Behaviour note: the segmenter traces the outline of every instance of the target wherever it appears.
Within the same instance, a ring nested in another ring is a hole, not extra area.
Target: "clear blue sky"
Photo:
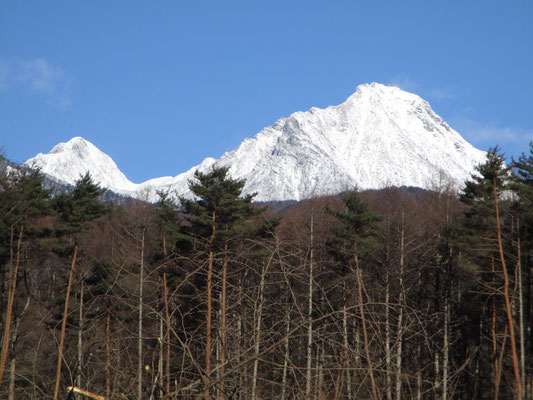
[[[360,83],[375,82],[395,84],[428,100],[436,112],[475,146],[485,150],[498,143],[509,156],[526,151],[533,135],[533,1],[272,1],[132,1],[43,1],[5,0],[0,3],[0,145],[10,160],[21,162],[75,136],[83,136],[112,157],[124,173],[134,182],[184,172],[208,156],[219,157],[276,120],[296,111],[342,103]]]

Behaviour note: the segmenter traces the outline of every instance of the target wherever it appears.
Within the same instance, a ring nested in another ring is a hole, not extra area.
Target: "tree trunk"
[[[96,400],[107,400],[104,397],[78,387],[74,386],[70,386],[66,388],[68,393],[70,394],[71,392],[75,394],[78,394],[91,399]]]
[[[243,342],[242,344],[243,337],[242,306],[242,299],[243,283],[246,278],[248,270],[245,270],[244,276],[239,277],[238,297],[237,302],[238,307],[236,308],[239,310],[237,316],[237,341],[238,345],[237,356],[237,364],[241,364],[243,349]],[[244,383],[244,371],[245,367],[240,367],[237,372],[239,377],[238,380],[239,390],[237,394],[237,399],[242,400]]]
[[[143,399],[142,398],[142,385],[143,357],[143,325],[142,321],[143,317],[143,296],[144,274],[144,257],[145,235],[145,228],[144,226],[142,231],[141,248],[140,262],[139,285],[139,302],[138,325],[138,351],[137,390],[137,396],[139,400]]]
[[[402,212],[402,226],[400,234],[400,261],[399,265],[400,269],[399,274],[399,312],[397,326],[397,336],[396,359],[396,373],[395,388],[396,400],[401,400],[402,376],[402,352],[403,332],[402,334],[403,326],[403,318],[404,296],[403,274],[404,272],[404,231],[403,224],[404,216]]]
[[[221,378],[219,383],[220,387],[219,398],[223,400],[225,396],[224,391],[224,377],[226,360],[227,338],[226,306],[227,286],[227,278],[228,256],[228,243],[227,240],[224,244],[224,258],[222,271],[222,275],[221,308],[221,320],[220,325],[221,337],[220,360],[220,367],[219,369]],[[226,231],[228,228],[226,225]]]
[[[286,325],[286,330],[284,340],[284,358],[282,376],[282,385],[281,400],[286,400],[287,378],[287,374],[289,359],[289,344],[290,326],[291,308],[289,307],[286,314],[286,319],[285,323]]]
[[[499,391],[500,375],[498,356],[498,351],[496,331],[496,310],[495,299],[493,295],[491,305],[492,309],[491,322],[491,328],[492,350],[493,365],[494,377],[494,400],[497,400]],[[491,255],[491,261],[492,283],[493,287],[495,287],[495,272],[494,259]]]
[[[156,380],[156,384],[159,389],[159,397],[162,398],[164,394],[163,390],[164,372],[164,361],[165,357],[164,346],[165,341],[164,330],[164,316],[161,311],[159,318],[159,350],[158,371]]]
[[[350,400],[353,398],[352,393],[352,387],[351,376],[349,351],[348,328],[348,323],[347,300],[347,283],[345,279],[343,282],[343,298],[344,302],[343,307],[343,322],[343,343],[344,349],[343,349],[345,373],[346,375],[347,399]]]
[[[322,343],[319,349],[320,353],[317,357],[317,369],[318,373],[317,386],[317,399],[321,400],[323,397],[324,374],[324,371],[325,353],[324,343],[322,340]]]
[[[166,261],[167,253],[166,238],[166,234],[167,233],[163,232],[162,239],[163,250],[163,254]]]
[[[501,378],[502,365],[503,359],[505,352],[506,342],[508,330],[508,326],[506,325],[505,327],[504,334],[500,350],[499,356],[497,357],[496,366],[497,374],[495,377],[495,385],[494,400],[498,400],[499,394],[499,390]]]
[[[76,384],[78,387],[82,387],[82,381],[83,359],[83,330],[84,326],[83,321],[84,294],[84,281],[82,277],[81,282],[80,295],[79,316],[78,339],[77,347],[78,363],[78,371],[76,379]],[[75,396],[79,399],[81,396]]]
[[[307,317],[308,321],[307,350],[306,382],[305,398],[310,399],[312,383],[312,377],[311,373],[312,367],[312,355],[313,333],[312,317],[313,307],[313,234],[314,224],[313,215],[311,215],[310,230],[310,255],[309,270],[308,293],[308,313]]]
[[[373,395],[374,400],[379,400],[379,399],[375,382],[374,377],[372,362],[370,352],[368,339],[367,335],[366,320],[364,310],[364,304],[362,292],[362,280],[357,253],[356,255],[354,255],[356,270],[356,278],[358,290],[359,306],[361,316],[361,320],[363,332],[364,344],[368,366],[368,371],[370,376],[371,382],[371,387]]]
[[[208,269],[207,280],[207,301],[206,324],[206,343],[205,358],[206,365],[205,369],[206,377],[205,398],[209,400],[210,392],[211,356],[211,341],[212,319],[212,285],[214,249],[213,248],[216,232],[216,228],[215,224],[216,220],[216,215],[213,209],[211,222],[212,224],[212,232],[209,243]]]
[[[59,395],[59,390],[61,375],[61,370],[63,355],[63,349],[66,331],[66,326],[68,314],[68,309],[72,284],[76,262],[77,253],[78,249],[78,245],[76,242],[70,270],[66,296],[65,300],[65,304],[62,323],[58,356],[55,387],[54,394],[54,400],[57,400]]]
[[[509,291],[509,284],[507,270],[504,255],[501,234],[499,212],[495,178],[493,178],[494,192],[494,199],[496,215],[497,235],[499,252],[503,275],[504,281],[504,297],[506,313],[509,330],[513,367],[517,396],[517,400],[522,400],[522,389],[520,373],[518,363],[514,333],[514,323],[512,315]]]
[[[257,396],[256,392],[257,390],[258,367],[259,361],[259,352],[260,348],[261,332],[262,314],[264,299],[264,287],[265,283],[266,267],[263,268],[260,280],[259,295],[259,302],[257,312],[257,319],[255,331],[254,350],[254,360],[252,380],[252,390],[251,399],[256,400]]]
[[[166,394],[170,393],[170,356],[171,352],[170,333],[170,320],[168,298],[168,288],[167,284],[166,273],[164,273],[163,276],[164,295],[165,311],[165,318],[166,332],[165,336],[166,348]]]
[[[9,385],[8,400],[14,400],[15,398],[15,388],[16,368],[16,358],[17,357],[13,356],[10,361],[10,371],[9,378],[10,376]]]
[[[10,336],[11,338],[10,332],[13,309],[17,280],[18,271],[20,263],[20,251],[24,228],[24,225],[21,225],[17,247],[17,259],[14,271],[12,267],[13,262],[13,258],[11,255],[10,270],[11,273],[10,278],[10,290],[8,296],[8,302],[7,306],[1,353],[0,356],[0,386],[1,388],[9,348]],[[12,248],[12,243],[10,247]]]
[[[448,296],[445,296],[444,303],[444,321],[443,354],[443,366],[442,389],[442,400],[447,400],[448,386],[448,379],[449,357],[449,343],[448,339],[449,319],[448,300]]]
[[[386,280],[385,295],[385,352],[386,362],[385,366],[386,370],[386,394],[387,400],[392,400],[392,384],[391,380],[392,366],[391,344],[390,323],[390,291],[389,272],[387,268],[385,279]]]
[[[533,258],[533,249],[528,249],[529,257],[524,258],[529,261],[526,266],[525,271],[526,275],[525,278],[525,307],[524,305],[525,315],[524,330],[527,332],[533,332],[533,264],[532,266]],[[526,392],[528,395],[528,400],[533,400],[533,375],[527,373],[531,371],[531,367],[528,366],[524,372],[524,379],[526,383]],[[529,335],[525,335],[524,339],[525,343],[525,353],[531,356],[533,349],[533,338]]]
[[[111,396],[110,369],[110,362],[111,358],[110,353],[110,315],[109,311],[107,315],[106,328],[106,368],[105,366],[106,372],[106,400],[109,400]]]
[[[213,390],[214,390],[213,397],[218,398],[220,394],[220,387],[219,383],[221,379],[220,359],[220,355],[221,341],[220,342],[221,333],[220,324],[221,326],[220,319],[221,309],[219,308],[216,312],[216,320],[214,324],[218,329],[218,331],[215,335],[214,341],[215,353],[215,366],[214,370],[216,374],[214,380],[215,382]],[[221,297],[222,295],[220,290],[218,296],[218,303],[220,308],[221,301]]]
[[[15,391],[16,369],[16,348],[15,348],[17,340],[19,324],[20,322],[20,316],[16,322],[13,331],[11,339],[11,355],[10,366],[8,400],[15,400]],[[29,304],[29,297],[26,306],[26,308]]]
[[[450,320],[449,301],[451,298],[451,286],[451,270],[453,250],[448,238],[447,239],[447,244],[448,258],[446,264],[446,270],[444,304],[444,326],[443,349],[443,379],[442,400],[448,400],[448,390],[449,368],[449,360],[450,356],[449,345],[449,329]],[[446,196],[446,227],[450,226],[450,196]]]
[[[522,275],[521,250],[521,245],[520,236],[518,236],[517,241],[517,267],[518,289],[519,311],[519,330],[520,352],[521,380],[522,393],[526,393],[525,388],[526,363],[525,362],[525,340],[524,317],[523,292]],[[517,219],[517,232],[521,231],[520,230],[520,219]]]

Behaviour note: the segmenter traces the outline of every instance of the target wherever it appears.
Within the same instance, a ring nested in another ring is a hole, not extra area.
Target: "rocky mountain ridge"
[[[254,138],[246,139],[236,148],[217,159],[207,158],[200,164],[178,175],[152,179],[137,185],[129,181],[112,159],[83,138],[77,137],[55,146],[49,154],[40,154],[24,163],[28,166],[38,167],[46,174],[61,182],[71,184],[88,170],[102,186],[122,195],[154,201],[158,189],[186,197],[191,196],[187,183],[197,169],[204,172],[214,165],[229,167],[229,173],[234,178],[246,180],[244,193],[257,193],[256,201],[300,200],[318,195],[332,194],[352,189],[377,189],[389,186],[407,186],[430,188],[444,182],[451,182],[459,187],[469,178],[475,166],[484,161],[485,152],[474,148],[435,113],[427,102],[418,96],[395,87],[373,83],[358,86],[356,91],[342,104],[321,109],[314,107],[304,112],[296,112],[259,132]]]

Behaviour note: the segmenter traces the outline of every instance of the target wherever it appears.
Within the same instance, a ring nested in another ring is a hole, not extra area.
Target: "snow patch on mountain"
[[[342,104],[321,109],[314,107],[304,112],[297,112],[286,118],[279,119],[274,125],[265,128],[253,138],[246,139],[235,149],[224,154],[220,159],[206,158],[202,163],[179,175],[152,179],[137,185],[130,182],[111,159],[87,141],[79,137],[58,145],[48,154],[40,154],[25,163],[40,167],[43,172],[67,183],[72,183],[88,170],[101,185],[118,193],[152,201],[157,198],[156,191],[168,191],[175,195],[191,197],[187,182],[192,179],[196,170],[206,172],[214,165],[229,167],[229,173],[234,178],[246,180],[243,193],[257,193],[256,200],[299,200],[317,195],[332,194],[351,189],[377,189],[389,186],[412,186],[431,189],[444,181],[460,186],[472,175],[475,166],[484,161],[486,153],[473,147],[438,116],[421,97],[392,86],[373,83],[358,86],[356,92]]]
[[[324,109],[312,108],[306,112],[297,112],[261,132],[253,139],[247,139],[236,149],[222,156],[218,164],[230,167],[230,173],[234,178],[246,179],[245,193],[258,192],[257,200],[297,200],[317,195],[337,193],[343,190],[381,188],[389,186],[414,186],[424,188],[432,188],[444,179],[459,185],[471,176],[474,167],[485,160],[485,152],[474,148],[444,122],[431,108],[429,104],[418,96],[404,91],[396,87],[374,83],[361,85],[343,104]]]
[[[60,182],[69,184],[73,184],[89,171],[94,181],[104,187],[120,193],[131,193],[135,191],[136,185],[127,179],[125,175],[121,172],[113,160],[91,143],[81,137],[75,137],[65,143],[60,143],[53,148],[49,153],[45,154],[40,153],[36,156],[26,161],[24,165],[33,168],[39,168],[43,173],[51,176]]]

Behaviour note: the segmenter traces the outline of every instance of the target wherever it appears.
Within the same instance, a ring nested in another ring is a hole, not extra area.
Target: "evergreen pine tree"
[[[365,352],[371,384],[371,389],[374,400],[379,398],[373,372],[374,368],[370,353],[370,349],[366,321],[363,293],[363,279],[360,267],[360,260],[364,260],[377,249],[377,243],[375,239],[380,218],[372,214],[365,203],[361,199],[355,190],[343,198],[345,210],[340,212],[329,211],[337,218],[336,234],[331,238],[330,247],[333,254],[341,263],[343,273],[350,275],[354,272],[357,291],[357,297],[364,343]]]
[[[531,392],[533,388],[531,381],[532,368],[527,363],[533,353],[533,335],[526,332],[533,332],[533,140],[529,145],[529,154],[522,153],[518,160],[513,159],[512,166],[514,172],[513,179],[513,189],[516,193],[515,212],[519,227],[519,231],[516,238],[518,262],[518,298],[521,357],[521,362],[523,378],[524,393]]]
[[[502,211],[509,208],[509,196],[505,194],[509,189],[510,169],[505,166],[505,158],[498,147],[493,147],[487,154],[486,162],[478,166],[470,181],[467,181],[460,199],[467,207],[457,244],[460,249],[459,266],[471,274],[472,280],[464,282],[464,291],[461,298],[460,311],[463,318],[462,325],[461,346],[464,359],[473,358],[467,368],[477,375],[475,381],[469,382],[469,374],[465,375],[464,387],[472,388],[474,397],[479,396],[491,387],[497,394],[503,366],[497,361],[502,344],[499,338],[506,328],[506,318],[503,312],[505,296],[500,295],[507,284],[506,274],[515,275],[503,263],[503,256],[498,244],[502,244],[501,233],[507,229],[508,219],[501,217]]]
[[[17,285],[19,278],[20,267],[25,262],[21,258],[22,243],[27,238],[35,240],[47,234],[45,230],[32,223],[35,218],[47,215],[50,211],[49,202],[50,191],[43,189],[42,183],[43,179],[39,171],[21,171],[10,175],[3,176],[0,182],[0,233],[0,274],[2,294],[7,294],[7,298],[0,295],[0,304],[4,318],[2,322],[3,331],[0,358],[0,386],[1,386],[11,339],[10,333]],[[28,254],[27,250],[23,253]]]
[[[460,199],[467,207],[464,213],[464,219],[458,239],[458,244],[461,249],[461,264],[463,268],[481,276],[491,273],[492,268],[491,263],[497,251],[496,216],[494,201],[495,195],[500,200],[504,200],[503,193],[509,189],[508,182],[510,177],[509,168],[505,167],[505,159],[499,148],[495,147],[490,149],[487,155],[486,162],[476,167],[476,173],[472,174],[472,179],[466,182]]]
[[[159,198],[156,204],[155,213],[154,211],[155,222],[161,235],[161,242],[163,257],[164,259],[175,251],[175,244],[171,242],[171,239],[176,237],[179,233],[179,227],[178,223],[179,213],[179,209],[170,197],[168,192],[159,191],[158,194]]]
[[[522,153],[518,160],[513,160],[512,167],[514,172],[513,179],[513,190],[518,194],[518,204],[522,221],[521,226],[522,232],[529,240],[533,240],[533,140],[530,144],[529,155]]]
[[[56,379],[54,393],[54,400],[58,399],[60,385],[66,327],[70,297],[78,254],[79,243],[88,223],[104,215],[108,211],[108,206],[100,201],[99,197],[103,194],[103,190],[98,185],[94,183],[89,171],[76,182],[73,192],[62,194],[56,197],[54,202],[54,206],[58,214],[57,227],[57,232],[59,236],[66,236],[68,240],[64,247],[59,246],[56,250],[58,253],[66,255],[72,253],[72,259],[69,274],[62,321],[58,355],[56,373]],[[81,365],[78,366],[77,377],[81,374]],[[82,328],[80,323],[79,331],[79,335],[81,335]]]
[[[231,246],[238,239],[242,239],[243,235],[253,230],[252,226],[246,221],[262,213],[263,209],[254,208],[251,204],[254,195],[241,196],[245,182],[227,177],[228,168],[216,167],[207,173],[195,172],[194,180],[189,181],[189,187],[197,200],[180,199],[185,217],[189,223],[182,227],[182,237],[188,241],[199,256],[199,262],[207,264],[206,293],[206,331],[205,354],[205,373],[208,379],[204,394],[208,397],[211,389],[210,375],[212,371],[211,362],[213,319],[213,307],[214,277],[220,276],[220,318],[219,329],[221,337],[220,375],[224,376],[225,362],[227,317],[226,304],[228,273]],[[218,383],[219,392],[224,393],[224,379]]]
[[[54,200],[54,207],[58,215],[58,220],[57,231],[60,236],[66,236],[78,240],[87,223],[102,216],[109,210],[109,206],[101,201],[100,198],[105,191],[97,184],[95,184],[89,172],[76,181],[74,191],[58,195]]]
[[[472,179],[466,182],[464,190],[460,196],[460,200],[465,204],[469,206],[465,212],[465,221],[463,227],[464,232],[462,236],[466,243],[473,249],[477,249],[480,256],[487,256],[494,248],[494,242],[485,240],[481,240],[480,234],[483,233],[483,237],[488,238],[484,235],[490,232],[491,237],[494,238],[495,226],[494,191],[498,197],[501,197],[503,192],[507,189],[507,182],[509,178],[509,168],[505,167],[505,158],[497,146],[489,150],[486,162],[476,167],[476,173],[472,175]],[[479,242],[475,245],[474,246],[474,242]]]
[[[234,235],[234,233],[246,227],[246,220],[258,214],[258,210],[250,205],[255,194],[241,197],[244,181],[231,179],[227,176],[228,168],[217,167],[208,173],[195,172],[194,180],[189,181],[189,188],[198,200],[180,199],[184,212],[188,217],[191,226],[183,230],[196,245],[210,238],[214,229],[214,234],[212,246],[219,246]]]
[[[357,192],[353,191],[345,196],[343,200],[345,210],[340,212],[329,210],[329,212],[337,218],[336,234],[332,237],[329,243],[330,248],[335,257],[346,264],[356,255],[363,258],[373,253],[377,247],[376,235],[381,218],[371,213],[366,203],[362,200]]]

